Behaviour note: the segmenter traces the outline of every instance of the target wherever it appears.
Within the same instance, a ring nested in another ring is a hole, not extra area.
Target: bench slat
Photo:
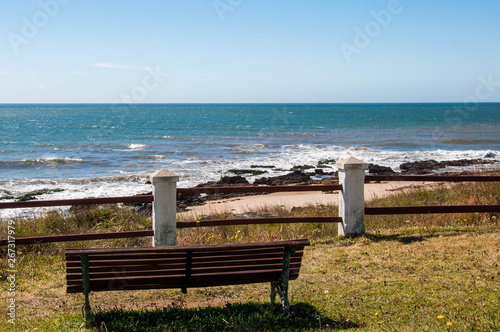
[[[231,250],[232,248],[239,249],[265,248],[280,247],[294,247],[307,246],[311,243],[306,239],[300,239],[298,240],[279,241],[269,242],[234,244],[206,245],[200,245],[177,247],[145,247],[115,248],[109,248],[103,249],[99,248],[89,249],[66,249],[66,255],[68,256],[85,254],[120,253],[163,252],[176,252],[197,251],[201,251],[205,252],[210,251],[215,251],[226,248]]]
[[[282,269],[278,268],[273,270],[239,271],[225,273],[223,276],[217,273],[211,274],[206,273],[197,275],[193,275],[187,282],[184,275],[162,276],[150,276],[146,279],[141,277],[129,277],[117,279],[113,278],[109,278],[95,279],[91,281],[90,290],[93,291],[108,290],[112,291],[116,290],[135,289],[166,288],[180,288],[184,286],[188,288],[197,287],[205,287],[221,285],[228,285],[254,283],[277,281],[280,277]],[[68,284],[67,289],[68,293],[80,292],[83,290],[81,283]]]
[[[278,267],[270,268],[268,269],[260,269],[256,268],[251,270],[241,271],[242,270],[229,271],[221,275],[218,271],[211,273],[209,271],[205,271],[194,274],[186,281],[184,270],[169,274],[166,275],[158,273],[145,277],[141,275],[131,276],[128,275],[117,278],[113,276],[94,276],[91,282],[91,290],[95,291],[104,284],[121,283],[129,284],[133,283],[145,285],[146,288],[148,284],[168,283],[173,279],[180,277],[186,282],[192,282],[198,278],[199,279],[198,283],[208,278],[231,279],[239,278],[246,275],[257,275],[269,273],[273,273],[282,270]],[[74,279],[68,280],[68,286],[77,285],[81,285],[81,277],[78,279]],[[300,267],[295,267],[289,270],[291,274],[298,274]],[[277,281],[274,279],[270,279],[269,281]]]
[[[132,255],[128,254],[124,255],[115,254],[111,255],[88,255],[90,261],[95,262],[113,260],[123,260],[133,262],[138,260],[141,261],[147,260],[154,261],[165,259],[179,260],[186,257],[187,253],[183,253],[182,255],[177,255],[173,257],[167,254],[157,255],[148,255],[136,254]],[[202,259],[213,257],[262,257],[279,255],[283,253],[283,248],[277,248],[271,251],[268,250],[264,251],[236,251],[214,252],[192,252],[193,258]],[[81,262],[78,255],[67,259],[68,265],[75,265]],[[304,248],[297,248],[296,252],[300,251]]]
[[[134,253],[123,253],[93,254],[88,254],[90,260],[108,260],[112,258],[127,260],[128,259],[134,260],[138,257],[142,259],[172,258],[181,258],[186,256],[187,252],[168,252],[167,253],[163,252],[146,253],[142,252]],[[270,253],[283,251],[283,248],[254,248],[256,249],[240,250],[210,251],[189,251],[200,257],[207,256],[217,255],[223,252],[229,255],[248,255]],[[80,263],[80,254],[67,254],[67,261],[76,262]]]
[[[101,267],[90,268],[90,276],[91,280],[95,276],[105,276],[103,275],[113,276],[117,278],[126,275],[150,275],[156,271],[163,273],[173,273],[173,271],[185,270],[185,264],[176,264],[174,265],[164,265],[124,266],[119,268],[111,269],[107,266]],[[281,258],[279,259],[251,260],[235,262],[232,264],[228,264],[222,265],[217,262],[210,262],[202,264],[193,265],[192,270],[196,272],[206,270],[210,268],[225,269],[239,269],[241,270],[250,269],[254,266],[267,266],[271,265],[276,266],[280,266],[282,262]],[[67,280],[77,279],[81,279],[81,267],[67,268]],[[301,263],[301,258],[292,256],[291,263],[291,267],[297,266],[300,267]]]
[[[139,265],[128,265],[124,263],[118,266],[116,262],[112,265],[94,266],[89,267],[91,275],[97,272],[111,272],[121,274],[129,272],[130,273],[136,271],[163,270],[167,270],[185,268],[185,259],[184,262],[173,264],[151,264],[148,262],[142,262],[145,264]],[[254,265],[259,264],[263,265],[270,264],[281,264],[282,260],[282,257],[274,257],[276,258],[248,259],[244,260],[226,261],[218,262],[220,261],[198,262],[192,263],[192,268],[195,269],[215,267],[219,266],[222,267],[231,267],[235,266],[242,267],[248,265]],[[81,263],[80,266],[73,266],[67,267],[66,272],[71,275],[81,273]],[[291,264],[301,263],[302,256],[297,254],[291,257]]]
[[[186,260],[185,258],[181,259],[165,259],[167,258],[145,260],[143,259],[128,260],[130,259],[119,260],[115,256],[113,260],[101,260],[95,261],[89,258],[91,268],[102,267],[107,267],[118,266],[126,268],[128,267],[137,266],[137,269],[148,268],[154,268],[155,266],[181,264],[185,264]],[[201,258],[197,257],[192,257],[192,267],[198,267],[217,264],[236,264],[239,262],[244,262],[249,260],[258,261],[265,259],[282,259],[282,254],[278,253],[276,254],[261,254],[253,256],[246,255],[230,256],[209,256]],[[67,262],[67,271],[74,269],[81,269],[81,262]],[[302,256],[303,252],[299,251],[292,257],[296,259]]]
[[[147,282],[148,276],[155,276],[160,275],[164,276],[185,274],[185,269],[164,269],[166,270],[156,269],[158,270],[140,271],[122,271],[90,272],[90,279],[93,280],[105,278],[112,278],[116,280],[128,277],[143,277]],[[258,265],[236,266],[230,266],[196,269],[193,268],[191,272],[192,276],[200,274],[210,274],[241,271],[268,270],[273,270],[281,268],[281,262],[265,265],[260,264]],[[67,273],[67,279],[68,283],[74,280],[81,280],[82,277],[81,273]],[[300,269],[300,263],[298,264],[291,264],[291,269]]]
[[[146,259],[159,259],[163,258],[178,259],[186,256],[186,252],[182,252],[168,253],[158,252],[160,253],[135,253],[123,254],[119,253],[109,254],[89,254],[88,256],[90,260],[106,260],[112,258],[117,257],[117,259],[135,259],[139,257]],[[80,261],[80,255],[67,255],[67,261]]]
[[[279,271],[265,275],[252,275],[248,276],[244,275],[234,279],[221,279],[217,277],[209,279],[204,278],[199,282],[197,281],[184,284],[183,281],[184,277],[179,277],[175,280],[170,280],[170,283],[156,284],[150,284],[146,285],[142,284],[132,285],[130,284],[119,287],[112,288],[108,288],[108,284],[104,284],[103,288],[98,290],[110,291],[127,290],[136,290],[159,289],[181,288],[185,286],[187,288],[209,287],[234,285],[269,282],[269,280],[279,278],[280,271]],[[67,293],[80,293],[84,290],[81,285],[67,286]],[[91,291],[99,291],[94,289]],[[293,280],[290,276],[290,280]]]
[[[143,265],[150,264],[148,265],[163,264],[168,264],[185,263],[186,258],[179,259],[179,258],[174,259],[170,259],[162,258],[158,259],[144,260],[138,257],[134,260],[121,260],[117,259],[109,260],[98,260],[96,261],[89,259],[89,263],[93,266],[114,266],[119,265],[117,266],[127,265],[125,266]],[[67,265],[67,267],[76,267],[79,265],[74,262],[71,264]]]

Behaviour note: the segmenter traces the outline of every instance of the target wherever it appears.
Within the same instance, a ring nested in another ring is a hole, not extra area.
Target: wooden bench
[[[118,248],[106,249],[66,249],[67,273],[67,293],[76,293],[83,292],[85,296],[85,316],[88,323],[93,318],[89,302],[89,293],[93,291],[105,291],[180,288],[186,294],[186,288],[231,285],[267,282],[271,283],[271,302],[274,303],[276,295],[280,296],[284,312],[289,313],[288,281],[298,278],[304,247],[310,244],[307,239],[296,240],[268,242],[218,245],[202,245],[178,247]]]

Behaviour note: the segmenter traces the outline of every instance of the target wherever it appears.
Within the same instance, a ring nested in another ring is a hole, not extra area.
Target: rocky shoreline
[[[324,168],[330,168],[336,161],[332,159],[327,160],[321,160],[317,163],[321,168],[310,165],[298,165],[291,168],[289,174],[265,177],[265,176],[255,179],[253,183],[250,183],[247,178],[240,174],[255,175],[255,173],[248,170],[230,170],[227,172],[235,174],[234,176],[224,176],[219,180],[200,184],[196,187],[246,186],[255,185],[266,185],[270,186],[285,185],[290,185],[327,184],[338,183],[338,171],[325,172]],[[402,172],[396,172],[390,167],[373,164],[369,164],[368,174],[373,175],[417,175],[434,174],[446,176],[451,173],[455,174],[458,172],[438,172],[448,167],[463,167],[498,163],[498,160],[490,159],[462,159],[460,160],[444,161],[438,162],[434,160],[419,161],[404,163],[399,166]],[[253,195],[257,193],[223,194],[207,194],[185,195],[179,194],[177,198],[177,208],[179,212],[187,211],[188,207],[203,205],[208,201],[225,199]],[[258,166],[252,165],[251,169],[270,169],[277,170],[273,165],[262,165]],[[150,206],[146,204],[139,204],[137,209],[143,209],[150,210]],[[463,171],[458,173],[464,175],[472,173],[467,171]]]
[[[219,180],[199,184],[197,187],[246,186],[253,185],[266,185],[270,186],[300,184],[327,184],[338,183],[338,171],[329,171],[337,162],[333,159],[320,159],[316,165],[296,165],[288,170],[279,169],[272,165],[251,165],[249,169],[230,169],[227,173],[232,175],[223,176]],[[442,171],[448,167],[456,167],[479,166],[489,164],[499,164],[498,160],[493,159],[496,155],[488,155],[483,159],[467,159],[444,161],[427,160],[403,163],[399,166],[400,172],[396,172],[391,167],[373,164],[369,164],[368,174],[373,175],[421,175],[430,174],[445,175],[451,173]],[[205,194],[187,195],[179,194],[177,198],[177,211],[186,211],[188,207],[202,205],[211,200],[218,200],[251,195],[256,195],[256,193],[224,194]],[[37,200],[38,196],[63,191],[63,189],[42,189],[26,193],[15,197],[10,192],[0,190],[0,200],[14,199],[18,201]],[[250,183],[247,177],[269,174],[271,172],[286,172],[290,172],[283,175],[263,176]],[[135,204],[137,210],[151,211],[151,204],[145,203]],[[459,174],[471,174],[463,171]]]

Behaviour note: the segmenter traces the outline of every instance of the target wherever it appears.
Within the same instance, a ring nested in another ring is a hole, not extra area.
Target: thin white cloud
[[[36,87],[40,90],[45,90],[46,89],[46,85],[45,84],[41,84]]]
[[[127,64],[119,64],[115,63],[101,62],[102,63],[91,64],[91,66],[101,68],[112,69],[133,70],[143,70],[147,71],[149,70],[153,70],[153,68],[151,67],[146,67],[133,65]]]

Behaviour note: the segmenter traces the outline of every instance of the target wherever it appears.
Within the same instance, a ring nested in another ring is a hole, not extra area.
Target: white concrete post
[[[165,169],[162,169],[150,175],[150,179],[153,185],[153,193],[154,197],[153,206],[153,228],[154,232],[153,245],[154,247],[165,246],[177,246],[176,221],[176,201],[177,197],[176,184],[180,177]]]
[[[339,169],[339,183],[342,184],[343,188],[339,196],[339,215],[343,218],[343,222],[338,225],[338,236],[359,235],[365,233],[364,212],[365,205],[364,200],[364,188],[365,172],[368,168],[368,164],[361,161],[353,157],[349,157],[336,163]]]

